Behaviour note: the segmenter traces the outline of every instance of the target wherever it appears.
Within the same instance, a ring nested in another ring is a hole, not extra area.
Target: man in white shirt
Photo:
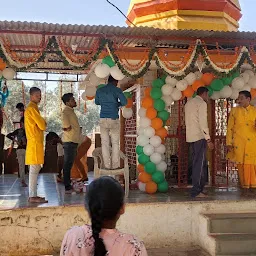
[[[205,165],[206,159],[207,149],[207,145],[210,150],[214,150],[214,145],[211,141],[209,133],[207,113],[207,102],[209,98],[208,93],[208,89],[205,87],[200,87],[197,91],[197,96],[186,103],[185,108],[186,139],[186,140],[190,145],[192,149],[193,166],[192,167],[192,182],[193,186],[191,191],[191,195],[193,198],[198,197],[204,197],[206,196],[203,192],[206,183],[207,173],[207,165]]]

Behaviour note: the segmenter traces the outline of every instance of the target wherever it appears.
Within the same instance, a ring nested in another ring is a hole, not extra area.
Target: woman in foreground
[[[147,256],[147,253],[144,244],[132,235],[122,233],[116,229],[116,224],[121,215],[124,214],[124,192],[120,184],[115,179],[105,176],[93,181],[89,186],[86,195],[86,207],[90,215],[92,225],[86,225],[79,227],[74,227],[67,232],[62,243],[60,256],[106,256],[104,255],[113,256]]]

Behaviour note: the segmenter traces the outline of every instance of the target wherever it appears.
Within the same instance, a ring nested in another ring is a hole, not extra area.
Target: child
[[[57,163],[58,174],[56,178],[57,182],[62,182],[62,173],[64,162],[64,151],[62,141],[60,137],[55,133],[53,132],[49,132],[46,137],[47,144],[48,143],[52,145],[57,145],[57,152],[58,156]]]
[[[27,141],[24,126],[24,118],[23,116],[20,120],[20,127],[22,128],[17,129],[13,132],[8,134],[6,137],[13,141],[14,144],[16,142],[18,145],[16,152],[18,162],[19,166],[19,173],[22,187],[27,187],[27,185],[25,181],[25,161],[26,147]]]
[[[116,229],[116,224],[121,215],[124,214],[124,191],[118,182],[114,179],[108,176],[105,176],[93,181],[88,187],[86,198],[86,207],[90,215],[92,226],[86,225],[79,227],[74,227],[67,232],[62,243],[60,256],[106,256],[104,255],[113,256],[147,256],[147,253],[144,244],[132,235],[122,233]]]

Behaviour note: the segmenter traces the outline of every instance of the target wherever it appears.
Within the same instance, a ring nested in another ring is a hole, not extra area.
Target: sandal
[[[28,202],[31,203],[41,203],[39,204],[43,203],[41,204],[45,203],[48,203],[48,199],[47,201],[44,197],[29,197]]]

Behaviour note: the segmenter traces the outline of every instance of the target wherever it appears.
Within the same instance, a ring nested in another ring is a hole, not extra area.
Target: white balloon
[[[114,66],[110,68],[110,73],[113,78],[119,81],[125,78],[125,76],[122,72],[117,65]]]
[[[165,81],[167,85],[168,84],[169,84],[173,87],[175,87],[178,81],[174,78],[170,77],[172,76],[167,76]]]
[[[196,80],[200,80],[202,78],[203,74],[202,72],[198,71],[195,72],[196,78]]]
[[[162,161],[158,164],[157,165],[156,167],[158,168],[156,169],[162,172],[165,172],[167,169],[167,163],[164,161]]]
[[[106,64],[101,63],[97,65],[94,72],[95,72],[96,76],[102,79],[103,79],[110,75],[110,67]]]
[[[244,80],[245,84],[249,82],[250,76],[248,73],[243,73],[239,76]]]
[[[174,101],[171,96],[163,96],[162,99],[165,103],[167,107],[171,105]]]
[[[185,78],[185,79],[188,83],[188,85],[192,85],[197,79],[197,77],[195,73],[192,72],[188,74]]]
[[[146,128],[150,126],[151,124],[151,120],[149,118],[145,117],[144,117],[140,119],[140,127]]]
[[[147,145],[148,143],[149,145],[149,138],[148,137],[144,135],[140,135],[139,137],[138,135],[137,142],[138,145],[143,147]]]
[[[145,155],[150,156],[154,153],[154,148],[151,144],[147,144],[147,145],[143,147],[143,151]]]
[[[171,96],[174,101],[177,101],[181,99],[182,98],[182,94],[181,91],[175,88],[174,89],[171,95]]]
[[[224,86],[222,90],[220,92],[220,97],[223,98],[230,98],[230,96],[231,96],[233,91],[232,90],[229,86]]]
[[[86,93],[87,92],[83,92],[81,96],[81,97],[85,102],[87,100]]]
[[[239,90],[240,91],[249,91],[250,93],[251,89],[251,88],[247,83],[244,87]]]
[[[231,99],[236,100],[239,96],[239,90],[237,90],[233,89],[232,91],[232,95],[230,97]]]
[[[149,126],[150,127],[145,128],[145,133],[144,134],[149,138],[153,137],[155,134],[155,129]]]
[[[141,117],[146,117],[146,109],[144,108],[140,108],[139,112],[138,110],[138,115]]]
[[[162,142],[161,138],[158,136],[154,136],[150,138],[150,144],[154,146],[156,148],[160,146]]]
[[[188,86],[188,82],[185,80],[181,80],[177,82],[179,83],[176,84],[176,88],[180,91],[182,91],[186,90]]]
[[[133,116],[133,112],[131,108],[125,108],[125,106],[122,110],[122,114],[125,119],[128,119],[132,117]]]
[[[137,132],[138,135],[144,135],[145,131],[146,130],[142,127],[139,127],[138,131]]]
[[[218,91],[214,91],[211,97],[209,97],[213,100],[218,100],[220,97],[220,92]]]
[[[85,90],[85,93],[87,97],[94,97],[96,93],[97,88],[93,86],[87,86]]]
[[[150,157],[150,161],[153,163],[157,165],[158,164],[162,161],[162,157],[161,154],[157,153],[153,153]]]
[[[140,191],[145,192],[146,190],[146,183],[138,182],[138,187]]]
[[[254,77],[254,72],[251,70],[245,70],[244,73],[247,73],[250,77],[250,78]]]
[[[2,72],[3,77],[8,80],[13,80],[15,76],[16,72],[11,68],[7,68],[9,67],[5,68]]]
[[[243,87],[245,84],[244,80],[242,78],[238,77],[234,79],[233,78],[232,84],[232,88],[239,90],[239,89],[243,88]]]
[[[165,154],[160,155],[162,156],[162,161],[165,161],[166,158]]]
[[[96,86],[98,86],[100,83],[101,81],[101,77],[100,79],[97,75],[96,77],[96,74],[92,73],[89,78],[89,80],[91,84],[91,85]]]
[[[165,154],[166,150],[166,149],[165,145],[161,144],[159,147],[155,148],[155,152],[161,154]]]
[[[173,88],[170,84],[166,84],[161,88],[163,89],[161,89],[164,96],[170,96],[173,90]]]
[[[256,88],[256,76],[252,76],[254,77],[251,77],[248,83],[248,85],[252,88]]]

